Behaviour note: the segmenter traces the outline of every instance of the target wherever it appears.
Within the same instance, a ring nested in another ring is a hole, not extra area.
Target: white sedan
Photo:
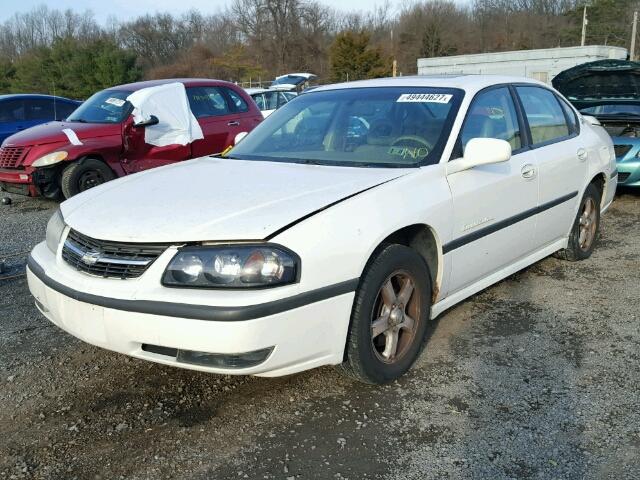
[[[296,92],[284,91],[278,88],[271,88],[267,89],[263,88],[246,88],[245,90],[252,98],[255,101],[262,113],[264,118],[266,118],[276,110],[297,96]]]
[[[530,79],[483,76],[381,79],[320,87],[289,102],[252,131],[224,158],[205,157],[147,171],[104,184],[65,201],[49,222],[45,241],[35,247],[28,261],[28,283],[40,311],[55,324],[88,343],[147,360],[180,367],[225,374],[285,375],[323,365],[340,365],[348,374],[368,383],[388,383],[408,370],[428,340],[430,321],[455,304],[528,265],[556,252],[568,260],[587,259],[594,248],[601,214],[613,200],[617,176],[612,141],[594,119],[580,115],[558,92]]]

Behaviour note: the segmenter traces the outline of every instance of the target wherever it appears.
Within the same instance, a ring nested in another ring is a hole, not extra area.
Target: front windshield
[[[114,90],[105,90],[95,94],[88,99],[69,116],[67,122],[98,123],[120,123],[132,112],[132,105],[126,99],[132,92],[128,91]]]
[[[438,162],[445,144],[463,93],[457,89],[402,87],[375,87],[311,92],[298,96],[272,114],[229,153],[228,158],[252,160],[262,160],[344,166],[411,167]]]
[[[640,105],[636,104],[605,104],[581,109],[580,112],[589,115],[623,115],[640,116]]]

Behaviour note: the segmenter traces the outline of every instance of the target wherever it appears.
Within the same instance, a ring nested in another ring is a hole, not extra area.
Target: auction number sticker
[[[106,103],[114,105],[118,107],[122,107],[125,103],[125,100],[120,99],[112,97],[109,98],[105,100],[105,104]]]
[[[450,102],[452,95],[450,94],[428,93],[408,93],[406,94],[401,94],[397,101],[397,102],[402,103],[412,102],[427,103],[438,103],[445,104]]]

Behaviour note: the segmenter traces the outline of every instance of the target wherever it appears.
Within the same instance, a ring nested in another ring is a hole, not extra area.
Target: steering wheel
[[[391,146],[397,146],[404,141],[410,141],[415,142],[427,149],[427,153],[425,156],[429,154],[433,149],[433,147],[428,141],[421,137],[413,135],[404,135],[406,136],[401,136],[394,140]]]

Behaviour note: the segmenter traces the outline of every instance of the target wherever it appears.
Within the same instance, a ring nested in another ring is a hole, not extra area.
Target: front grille
[[[630,172],[618,172],[618,183],[623,183],[628,179],[631,174]]]
[[[631,149],[633,145],[614,145],[614,149],[616,158],[621,158],[625,156]]]
[[[0,147],[0,168],[14,168],[18,166],[22,161],[28,150],[24,147]]]
[[[117,242],[94,239],[84,235],[72,229],[69,233],[62,250],[62,257],[69,264],[78,270],[93,275],[108,278],[115,278],[126,279],[139,277],[167,248],[169,244],[150,244]]]

